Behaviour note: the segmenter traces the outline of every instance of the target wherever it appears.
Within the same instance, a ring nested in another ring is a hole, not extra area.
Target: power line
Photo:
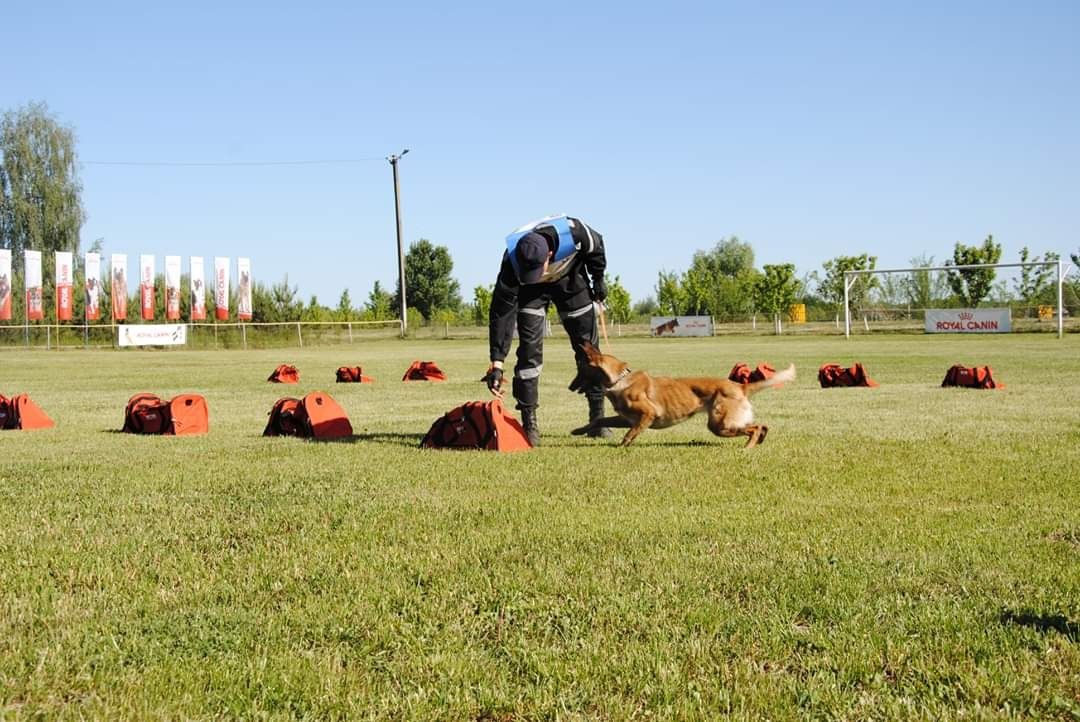
[[[242,167],[275,166],[328,165],[337,165],[356,164],[386,160],[382,157],[366,157],[366,158],[310,160],[264,161],[235,161],[201,162],[140,161],[101,161],[97,160],[81,161],[83,165],[112,166],[159,167]]]

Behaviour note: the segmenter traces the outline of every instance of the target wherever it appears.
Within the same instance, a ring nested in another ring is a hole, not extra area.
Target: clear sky
[[[794,262],[801,276],[837,254],[878,254],[880,267],[904,266],[917,254],[946,258],[957,240],[974,245],[991,232],[1004,246],[1004,261],[1015,261],[1021,247],[1067,254],[1080,248],[1080,8],[1079,2],[573,3],[257,2],[9,2],[0,15],[5,60],[0,87],[0,110],[40,101],[77,133],[86,211],[82,247],[103,236],[106,252],[147,253],[164,254],[250,256],[257,280],[288,280],[331,306],[345,287],[359,305],[376,279],[392,290],[397,272],[390,153],[411,149],[400,165],[406,243],[423,237],[449,247],[466,301],[475,285],[494,283],[506,233],[534,217],[563,212],[580,217],[605,235],[611,274],[620,276],[636,301],[652,293],[658,269],[685,270],[693,253],[733,234],[752,244],[758,263]],[[234,163],[355,159],[354,163],[296,165],[109,165],[104,163]]]

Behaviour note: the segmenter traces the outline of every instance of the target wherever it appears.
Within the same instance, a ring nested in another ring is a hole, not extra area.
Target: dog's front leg
[[[650,427],[656,416],[649,414],[642,414],[635,424],[627,424],[631,427],[621,441],[621,446],[625,447],[630,445],[642,431]]]

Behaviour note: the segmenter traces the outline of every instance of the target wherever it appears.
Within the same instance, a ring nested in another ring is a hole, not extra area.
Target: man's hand
[[[594,279],[591,291],[591,299],[597,302],[603,304],[607,296],[607,290],[605,282],[601,277]]]
[[[481,379],[487,386],[490,392],[499,399],[503,396],[502,384],[504,375],[502,368],[492,365]]]

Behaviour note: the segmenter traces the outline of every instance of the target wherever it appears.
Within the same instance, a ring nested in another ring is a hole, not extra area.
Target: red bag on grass
[[[374,383],[374,378],[363,375],[362,370],[360,366],[352,367],[347,367],[343,366],[338,368],[336,372],[336,381],[339,383]]]
[[[51,418],[25,394],[17,394],[10,398],[0,395],[0,430],[32,430],[50,428],[56,426]]]
[[[401,381],[445,381],[447,378],[446,374],[439,368],[435,362],[427,361],[414,361],[404,375]]]
[[[125,409],[125,418],[122,431],[129,433],[161,435],[197,435],[209,433],[209,415],[207,401],[199,394],[180,394],[167,401],[151,393],[137,393],[130,398]]]
[[[484,402],[478,401],[468,402],[451,410],[435,421],[421,442],[421,448],[477,449],[507,452],[524,451],[532,448],[519,422],[507,412],[498,399]]]
[[[350,421],[342,408],[327,393],[315,391],[300,399],[286,397],[279,399],[271,409],[267,426],[264,430],[263,436],[296,436],[305,438],[328,439],[352,436],[353,431]]]
[[[737,363],[732,369],[728,376],[729,380],[744,384],[760,381],[770,378],[775,374],[775,369],[769,364],[764,362],[757,365],[753,370],[745,363]]]
[[[852,367],[844,368],[837,364],[827,364],[820,366],[818,374],[819,383],[822,388],[859,386],[864,387],[878,387],[878,383],[870,379],[861,363],[856,362]]]
[[[298,370],[295,366],[287,364],[282,364],[277,367],[267,379],[269,382],[291,384],[295,384],[299,383],[300,379]]]
[[[984,389],[1004,388],[1004,384],[993,379],[991,366],[967,367],[960,365],[954,365],[948,370],[941,387],[962,387]]]

